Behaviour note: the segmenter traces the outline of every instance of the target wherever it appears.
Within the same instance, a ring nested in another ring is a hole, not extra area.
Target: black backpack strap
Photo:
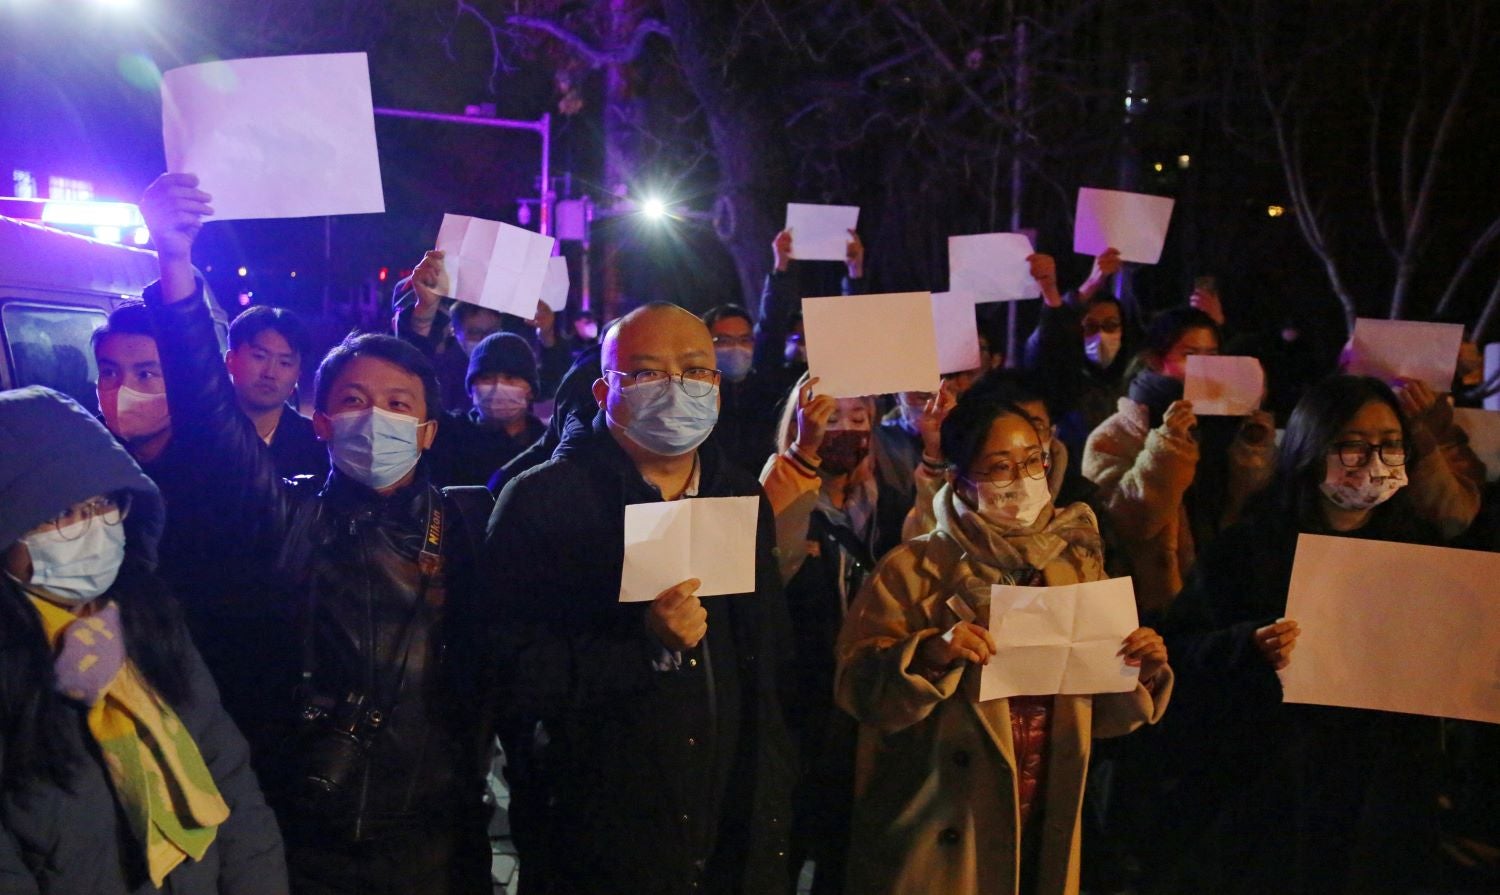
[[[445,503],[457,513],[458,520],[471,548],[470,555],[477,556],[485,540],[488,522],[495,503],[493,494],[485,486],[450,486],[440,489]]]

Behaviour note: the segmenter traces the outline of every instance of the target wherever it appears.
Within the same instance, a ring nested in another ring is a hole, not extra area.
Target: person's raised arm
[[[1078,287],[1077,294],[1080,303],[1085,304],[1107,284],[1110,278],[1123,267],[1118,248],[1109,248],[1096,257],[1089,277]]]
[[[162,174],[146,190],[140,206],[157,252],[161,276],[159,281],[162,303],[173,304],[190,299],[199,289],[191,260],[191,247],[202,226],[204,217],[213,213],[210,194],[198,189],[199,182],[195,174]]]

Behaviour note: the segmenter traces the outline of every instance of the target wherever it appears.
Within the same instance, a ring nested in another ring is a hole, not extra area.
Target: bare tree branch
[[[622,45],[610,48],[595,47],[575,33],[548,19],[522,15],[511,15],[506,18],[505,24],[513,28],[535,30],[549,35],[558,40],[579,56],[586,60],[594,69],[631,62],[638,57],[647,39],[653,34],[662,36],[670,40],[671,32],[667,25],[655,19],[647,18],[638,23],[627,41]]]
[[[1500,217],[1497,217],[1476,239],[1457,267],[1435,309],[1435,315],[1440,317],[1449,313],[1460,283],[1493,242],[1500,238]]]

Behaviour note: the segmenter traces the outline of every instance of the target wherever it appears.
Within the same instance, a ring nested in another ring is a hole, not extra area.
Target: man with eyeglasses
[[[770,506],[761,499],[754,592],[699,600],[696,580],[683,581],[647,604],[620,604],[625,505],[701,497],[760,496],[759,484],[706,441],[718,417],[721,380],[709,331],[700,320],[677,306],[656,302],[629,314],[606,333],[594,395],[599,411],[586,431],[571,431],[550,462],[519,475],[502,492],[490,525],[482,563],[508,638],[501,654],[509,714],[501,728],[511,786],[511,816],[526,885],[539,891],[604,893],[779,892],[786,887],[788,745],[777,698],[777,666],[788,641],[786,611],[772,548],[775,540]]]

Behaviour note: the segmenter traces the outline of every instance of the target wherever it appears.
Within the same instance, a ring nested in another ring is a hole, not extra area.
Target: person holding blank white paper
[[[1412,513],[1408,475],[1415,481],[1418,458],[1396,396],[1376,379],[1340,375],[1311,388],[1291,414],[1275,479],[1241,523],[1227,530],[1199,562],[1191,581],[1164,619],[1162,629],[1183,673],[1178,706],[1163,732],[1174,754],[1158,766],[1171,769],[1172,804],[1150,835],[1162,855],[1180,855],[1182,865],[1154,871],[1163,891],[1334,893],[1412,892],[1433,885],[1439,722],[1419,716],[1309,705],[1284,705],[1276,672],[1296,662],[1299,625],[1284,616],[1298,536],[1302,533],[1413,543],[1434,542],[1437,534]]]
[[[1024,412],[975,389],[961,398],[942,424],[943,450],[955,468],[936,500],[937,529],[896,548],[878,565],[847,614],[838,645],[836,702],[861,722],[847,891],[863,893],[1078,893],[1080,809],[1092,738],[1122,735],[1162,717],[1174,679],[1160,636],[1146,627],[1133,631],[1120,646],[1125,664],[1139,667],[1139,682],[1130,693],[1022,696],[976,703],[981,663],[1026,661],[1020,656],[997,652],[986,626],[995,625],[988,598],[995,584],[1059,586],[1105,578],[1102,546],[1093,512],[1082,504],[1055,508],[1048,489],[1043,442]]]
[[[779,658],[787,648],[786,611],[773,553],[774,531],[770,507],[761,499],[753,593],[698,598],[699,580],[677,582],[648,603],[621,603],[627,505],[706,497],[761,496],[756,479],[730,464],[708,439],[718,418],[720,373],[708,329],[692,313],[660,302],[627,314],[606,333],[593,394],[600,412],[587,427],[571,428],[551,461],[522,473],[505,486],[492,517],[482,561],[509,638],[500,655],[510,696],[502,727],[523,885],[529,893],[777,893],[785,888],[790,755],[776,691]]]
[[[755,366],[765,372],[785,367],[792,374],[785,382],[786,386],[806,368],[806,355],[802,340],[800,320],[800,302],[807,294],[803,289],[794,252],[793,234],[788,229],[777,233],[772,245],[774,265],[763,286],[756,333]],[[841,294],[848,295],[867,293],[865,277],[865,249],[857,233],[851,229],[845,264],[846,273],[841,282]]]
[[[1089,435],[1083,459],[1083,474],[1097,485],[1123,549],[1129,555],[1138,605],[1143,613],[1163,609],[1176,596],[1199,548],[1205,548],[1222,528],[1234,522],[1248,497],[1264,487],[1274,466],[1274,422],[1261,410],[1246,417],[1198,418],[1191,402],[1183,400],[1187,356],[1219,354],[1219,330],[1208,316],[1192,308],[1177,308],[1159,314],[1148,331],[1142,369],[1130,383],[1129,397],[1119,399],[1119,410]]]

